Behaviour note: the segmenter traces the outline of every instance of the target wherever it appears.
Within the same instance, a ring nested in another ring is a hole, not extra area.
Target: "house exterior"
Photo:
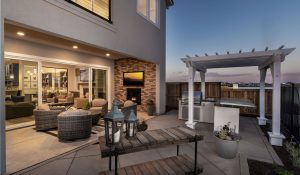
[[[165,113],[165,59],[166,25],[166,9],[173,4],[173,0],[132,0],[128,1],[120,0],[4,0],[0,2],[1,12],[1,27],[0,31],[1,51],[1,64],[6,66],[10,71],[16,64],[19,69],[18,81],[11,81],[13,87],[15,82],[23,93],[28,92],[30,99],[35,98],[37,105],[43,104],[44,100],[43,94],[47,85],[43,84],[46,76],[45,71],[51,68],[56,71],[57,80],[52,77],[54,82],[49,88],[63,87],[62,78],[66,76],[60,72],[62,68],[67,71],[67,91],[78,91],[79,96],[84,95],[91,100],[96,96],[103,96],[111,103],[114,98],[118,98],[124,101],[128,99],[127,89],[140,89],[141,102],[138,110],[145,110],[147,100],[154,100],[156,107],[156,114]],[[1,72],[1,146],[1,173],[5,172],[5,94],[12,89],[7,88],[6,75],[16,80],[15,69],[7,74],[2,65]],[[123,72],[143,72],[143,86],[123,86]],[[99,75],[103,84],[96,88],[94,80]],[[87,80],[85,83],[77,83],[84,80],[85,75]],[[30,75],[30,80],[26,80]],[[31,69],[34,74],[30,73]]]

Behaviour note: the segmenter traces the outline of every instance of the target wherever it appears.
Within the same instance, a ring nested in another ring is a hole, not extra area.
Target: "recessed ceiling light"
[[[78,49],[78,47],[79,46],[75,45],[74,44],[73,49]]]
[[[110,53],[106,53],[106,56],[109,57],[110,55]]]
[[[18,34],[16,35],[23,36],[25,35],[25,33],[20,31],[16,33]]]

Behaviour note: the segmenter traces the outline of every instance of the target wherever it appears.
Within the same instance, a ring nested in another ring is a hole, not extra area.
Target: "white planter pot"
[[[225,140],[219,138],[215,136],[214,135],[215,139],[215,145],[217,153],[220,157],[227,159],[231,159],[236,157],[238,150],[239,141],[235,141]]]

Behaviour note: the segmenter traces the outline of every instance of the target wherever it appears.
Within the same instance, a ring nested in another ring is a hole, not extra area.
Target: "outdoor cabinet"
[[[210,123],[213,123],[214,121],[214,103],[212,102],[203,102],[200,104],[194,104],[194,121]],[[178,119],[187,120],[188,120],[188,104],[182,104],[181,100],[179,100],[178,107]]]

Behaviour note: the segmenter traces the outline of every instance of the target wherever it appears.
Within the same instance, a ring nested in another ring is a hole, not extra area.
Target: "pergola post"
[[[4,54],[4,18],[3,9],[4,9],[3,5],[3,1],[0,1],[0,174],[5,174],[6,170],[6,143],[5,120],[5,79]]]
[[[272,132],[268,132],[270,141],[271,145],[282,146],[283,138],[284,140],[285,136],[281,134],[280,130],[281,114],[281,55],[277,55],[273,57],[274,59],[273,63],[271,66],[271,71],[273,79],[273,91],[272,110]]]
[[[258,120],[259,125],[266,125],[267,118],[266,120],[265,115],[265,81],[267,69],[265,68],[264,68],[260,70],[260,92],[259,90],[260,98],[259,96],[260,104],[259,102],[260,106],[259,108],[260,116],[257,118]]]
[[[202,99],[203,99],[207,98],[205,96],[205,72],[200,71],[201,85]]]
[[[196,123],[194,121],[194,82],[195,70],[193,66],[191,65],[189,65],[188,68],[188,100],[188,120],[185,124],[190,128],[194,129]]]

